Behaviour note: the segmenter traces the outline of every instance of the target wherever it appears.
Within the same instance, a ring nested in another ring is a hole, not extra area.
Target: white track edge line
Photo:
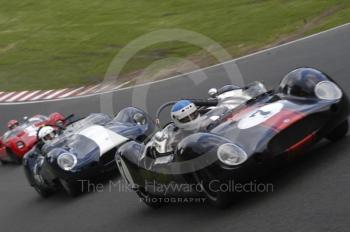
[[[262,54],[269,51],[284,47],[306,40],[337,30],[350,25],[350,23],[345,23],[345,24],[323,31],[307,36],[279,45],[269,48],[258,51],[247,55],[230,60],[220,63],[216,64],[189,72],[183,74],[175,75],[175,76],[151,82],[148,82],[133,86],[122,88],[117,90],[124,90],[132,88],[140,87],[157,83],[174,79],[188,75],[192,74],[193,73],[205,70],[212,68],[232,62],[245,59],[246,58],[257,55]],[[38,100],[38,101],[17,102],[9,103],[4,102],[0,102],[0,105],[5,105],[28,104],[32,104],[45,102],[52,101],[50,102],[58,101],[82,98],[96,96],[94,95],[108,94],[112,92],[115,92],[115,90],[111,90],[106,92],[90,94],[89,95],[77,96],[61,99],[50,99],[43,101]]]

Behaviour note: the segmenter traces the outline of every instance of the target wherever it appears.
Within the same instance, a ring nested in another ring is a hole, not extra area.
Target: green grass
[[[38,89],[47,89],[78,86],[96,83],[102,80],[109,64],[120,49],[131,41],[146,33],[161,29],[179,28],[201,33],[213,39],[227,49],[233,57],[236,57],[271,44],[283,38],[298,33],[305,24],[315,18],[326,15],[298,35],[299,37],[345,23],[350,20],[350,1],[346,0],[213,0],[209,1],[197,0],[178,0],[174,1],[154,0],[69,0],[0,0],[0,89],[5,90]],[[125,68],[123,73],[139,70],[157,60],[169,57],[195,57],[200,49],[187,43],[175,42],[156,44],[139,52]],[[332,14],[323,14],[330,9],[336,9]],[[213,59],[201,64],[216,63]]]

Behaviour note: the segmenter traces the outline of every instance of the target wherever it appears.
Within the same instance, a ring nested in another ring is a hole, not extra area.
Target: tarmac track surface
[[[151,210],[141,203],[135,193],[120,190],[117,183],[110,191],[107,181],[103,192],[85,194],[73,200],[64,194],[57,194],[47,199],[41,199],[32,188],[28,185],[21,167],[6,165],[0,167],[0,231],[43,231],[47,232],[56,231],[202,231],[348,231],[350,224],[350,136],[343,140],[334,144],[323,143],[293,165],[277,171],[269,180],[275,187],[273,193],[257,194],[249,194],[227,210],[221,211],[206,204],[177,204],[158,210]],[[336,29],[305,39],[239,59],[235,61],[246,82],[263,79],[269,87],[275,86],[287,72],[297,67],[305,66],[316,67],[330,74],[343,88],[349,95],[350,89],[350,26],[346,25]],[[204,77],[200,71],[185,76],[108,94],[106,98],[115,99],[113,106],[115,112],[126,106],[133,105],[146,109],[152,116],[160,104],[170,100],[189,97],[193,98],[206,97],[207,90],[211,87],[219,87],[229,82],[223,67],[231,67],[233,61],[203,70],[208,78]],[[57,111],[67,114],[74,112],[78,116],[101,110],[100,96],[95,95],[83,98],[27,104],[10,104],[0,105],[0,116],[2,125],[9,119],[40,113],[44,114]],[[132,96],[148,88],[145,101],[132,101]],[[113,183],[119,182],[116,177]]]

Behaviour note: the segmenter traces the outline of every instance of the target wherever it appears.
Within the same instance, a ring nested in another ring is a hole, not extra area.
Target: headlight
[[[19,140],[16,144],[17,148],[20,149],[24,148],[25,146],[24,142],[20,141]]]
[[[66,171],[68,171],[74,168],[77,163],[77,158],[73,154],[67,153],[63,153],[58,157],[57,162],[60,168],[61,168]]]
[[[330,81],[322,81],[318,83],[315,88],[315,92],[316,96],[320,99],[327,100],[337,100],[341,98],[342,96],[342,92],[340,88],[334,83]]]
[[[243,163],[247,160],[248,157],[246,153],[243,149],[236,145],[229,143],[227,143],[222,145],[218,148],[217,155],[219,160],[223,163],[230,166],[235,166],[239,165]]]

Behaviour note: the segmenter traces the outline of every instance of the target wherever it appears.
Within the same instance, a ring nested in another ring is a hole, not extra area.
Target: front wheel
[[[22,159],[15,154],[10,148],[6,148],[6,151],[8,155],[11,159],[13,162],[14,163],[20,165],[22,163]]]
[[[36,184],[33,185],[35,186],[33,186],[36,191],[41,197],[46,198],[47,198],[52,195],[54,191],[51,189],[42,187]]]
[[[194,174],[194,178],[201,189],[201,191],[206,197],[208,202],[215,207],[219,208],[220,209],[225,209],[231,206],[232,202],[232,197],[230,193],[230,191],[222,191],[222,187],[225,182],[214,178],[208,173],[204,171],[201,171]]]
[[[32,186],[35,190],[42,198],[46,198],[50,196],[54,193],[54,189],[50,188],[46,183],[46,182],[42,177],[40,174],[34,175],[31,171],[31,173],[27,175],[29,182],[33,183],[32,184]]]
[[[147,190],[141,187],[137,189],[136,192],[140,199],[148,206],[153,209],[157,209],[160,208],[165,205],[164,199],[161,197],[156,196],[148,192],[147,191]]]
[[[350,121],[346,120],[335,128],[331,133],[326,136],[327,139],[333,142],[334,142],[338,141],[346,136],[348,132],[349,128],[349,122]]]
[[[72,197],[75,197],[82,193],[82,189],[78,184],[77,182],[73,181],[69,181],[62,179],[60,179],[60,181],[61,185],[67,194]]]

